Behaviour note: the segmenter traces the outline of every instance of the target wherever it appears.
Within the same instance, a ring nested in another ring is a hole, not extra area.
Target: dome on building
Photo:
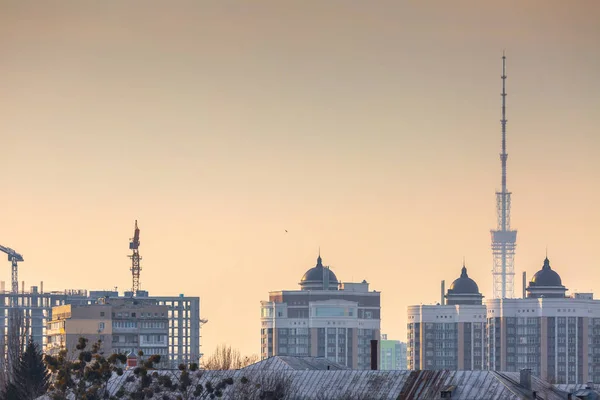
[[[301,279],[300,285],[302,289],[321,290],[337,290],[339,282],[334,272],[328,267],[323,266],[320,254],[317,259],[317,264],[306,272]],[[328,288],[324,288],[327,284]]]
[[[532,278],[530,283],[536,286],[552,286],[556,287],[558,286],[562,286],[562,281],[558,273],[551,269],[550,264],[548,258],[546,258],[543,265],[542,269],[537,272]]]
[[[479,291],[478,286],[474,280],[468,277],[466,266],[463,264],[460,277],[452,283],[445,296],[448,305],[478,305],[482,304],[482,299],[483,297]]]
[[[562,281],[558,273],[551,269],[548,258],[546,256],[542,269],[537,272],[532,278],[527,289],[527,297],[534,298],[540,298],[544,297],[551,298],[563,298],[567,289],[562,285]]]
[[[451,284],[450,289],[453,294],[479,294],[478,286],[475,281],[468,277],[467,270],[463,264],[460,277]]]

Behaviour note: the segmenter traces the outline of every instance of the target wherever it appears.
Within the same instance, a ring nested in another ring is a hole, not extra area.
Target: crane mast
[[[12,249],[4,246],[0,246],[0,251],[6,253],[8,257],[8,261],[10,261],[12,266],[11,279],[11,293],[15,294],[18,293],[18,262],[24,261],[23,256]]]
[[[132,275],[132,293],[134,297],[140,288],[140,274],[141,268],[140,264],[141,258],[139,254],[139,250],[140,240],[139,242],[140,231],[137,224],[137,219],[135,222],[134,237],[130,240],[129,247],[131,251],[132,249],[132,254],[128,256],[132,261],[131,269]]]

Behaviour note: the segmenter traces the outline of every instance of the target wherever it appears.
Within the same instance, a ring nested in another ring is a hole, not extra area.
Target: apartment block
[[[277,355],[309,356],[323,357],[354,369],[370,369],[370,340],[380,338],[380,292],[369,290],[369,284],[365,281],[358,283],[340,283],[331,269],[323,265],[319,254],[316,265],[305,273],[300,282],[300,290],[287,290],[270,292],[268,301],[261,302],[261,355],[262,359]]]
[[[2,350],[6,352],[6,347],[10,341],[8,332],[17,332],[18,336],[25,336],[37,343],[41,350],[45,349],[47,324],[51,319],[53,306],[63,305],[70,301],[75,303],[87,301],[87,290],[71,290],[43,292],[43,283],[38,286],[31,286],[28,292],[22,283],[21,292],[15,293],[4,290],[6,282],[0,282],[0,335],[4,336],[0,342],[6,346]]]
[[[413,370],[483,370],[486,366],[485,350],[486,344],[486,310],[482,302],[482,296],[475,281],[468,277],[467,270],[463,264],[460,277],[453,282],[441,304],[433,305],[417,305],[408,307],[407,342],[407,368]]]
[[[92,303],[100,298],[119,299],[135,299],[139,301],[151,300],[156,302],[156,305],[166,307],[167,324],[167,355],[172,367],[176,368],[180,364],[198,363],[202,355],[200,348],[200,328],[202,322],[200,318],[200,297],[187,297],[182,294],[178,296],[150,296],[147,291],[140,290],[134,298],[131,292],[125,292],[123,296],[119,296],[118,292],[106,291],[91,291],[89,302]]]
[[[69,356],[74,358],[77,353],[75,347],[80,337],[88,338],[89,344],[102,340],[102,351],[108,353],[137,354],[141,351],[146,355],[160,355],[163,366],[168,364],[168,307],[160,305],[154,300],[146,299],[141,301],[136,299],[107,299],[101,298],[96,304],[74,305],[66,305],[54,307],[52,320],[48,324],[47,332],[48,340],[46,352],[50,354],[56,354],[62,349],[67,349]]]
[[[600,301],[593,299],[592,293],[575,293],[570,296],[565,296],[566,290],[558,273],[551,268],[547,257],[542,268],[534,275],[526,289],[527,297],[522,299],[494,299],[486,301],[488,327],[487,332],[489,369],[508,371],[518,371],[523,368],[530,368],[533,374],[553,383],[562,384],[584,383],[589,381],[600,382]]]
[[[386,334],[382,334],[380,342],[380,362],[379,366],[380,370],[407,370],[406,343],[396,340],[389,340]]]

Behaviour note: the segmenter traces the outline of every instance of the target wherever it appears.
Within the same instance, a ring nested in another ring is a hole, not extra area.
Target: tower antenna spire
[[[501,190],[496,193],[497,223],[497,229],[491,231],[492,235],[492,248],[494,264],[493,267],[493,288],[494,298],[513,298],[514,258],[516,243],[517,230],[511,230],[510,225],[511,191],[510,193],[507,188],[507,161],[508,155],[506,151],[506,127],[507,123],[506,114],[506,56],[503,49],[502,60],[502,91],[501,96],[502,100],[501,111],[501,151],[500,155],[501,165]]]

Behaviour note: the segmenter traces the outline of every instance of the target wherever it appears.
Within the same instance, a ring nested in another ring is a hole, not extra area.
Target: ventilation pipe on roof
[[[531,390],[531,369],[521,369],[520,372],[520,385],[524,388],[528,390]]]
[[[370,341],[371,345],[371,370],[378,370],[378,340],[374,339]]]
[[[524,270],[523,274],[522,283],[522,297],[525,298],[526,298],[526,273]]]
[[[442,280],[441,283],[441,294],[440,305],[445,305],[445,280]]]

